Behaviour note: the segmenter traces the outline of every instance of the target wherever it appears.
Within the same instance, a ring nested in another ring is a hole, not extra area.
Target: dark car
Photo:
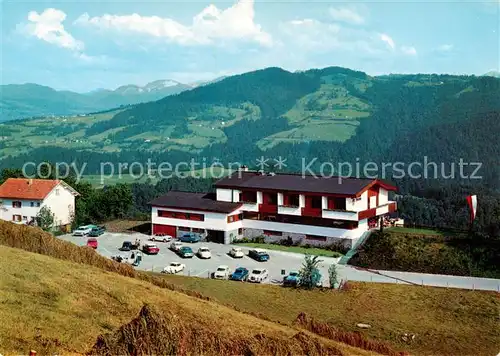
[[[191,233],[190,233],[182,235],[179,239],[179,241],[187,243],[193,243],[200,242],[201,240],[201,236],[197,234]]]
[[[231,280],[238,281],[246,281],[248,277],[249,273],[249,270],[243,267],[239,267],[230,275],[229,279]]]
[[[283,285],[286,286],[296,286],[298,285],[300,280],[300,276],[298,272],[296,271],[291,271],[288,275],[284,277],[283,281]]]
[[[103,235],[105,231],[105,227],[103,226],[99,226],[91,229],[88,236],[93,237],[97,237]]]
[[[269,254],[264,250],[259,249],[249,250],[248,256],[252,258],[257,261],[262,262],[268,261],[270,258]]]

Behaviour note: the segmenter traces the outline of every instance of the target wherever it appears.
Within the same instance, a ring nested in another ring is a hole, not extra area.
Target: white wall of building
[[[388,202],[388,191],[381,187],[380,186],[379,193],[379,206],[382,205],[387,204]]]
[[[239,202],[240,200],[240,195],[241,191],[239,190],[234,190],[232,191],[233,197],[233,202]]]
[[[305,195],[301,194],[300,196],[299,194],[299,208],[301,208],[305,207]]]
[[[257,204],[262,204],[263,202],[263,193],[260,191],[258,191],[257,194]]]
[[[233,200],[233,190],[231,189],[225,189],[217,188],[216,193],[216,199],[219,201],[232,202]]]
[[[276,231],[289,232],[301,234],[314,235],[350,239],[359,238],[365,230],[359,228],[351,230],[324,227],[307,225],[292,224],[257,220],[244,220],[243,224],[244,228],[259,229]]]
[[[24,222],[28,222],[37,215],[41,207],[42,201],[38,200],[32,200],[10,199],[6,199],[0,198],[2,202],[2,208],[0,208],[0,216],[3,220],[12,221],[14,215],[20,215],[21,217],[25,216],[28,218],[25,220],[21,220]],[[14,201],[21,201],[21,208],[13,208],[12,203]],[[38,201],[40,203],[40,207],[36,207]],[[31,202],[34,202],[34,207],[31,207]]]
[[[75,197],[70,190],[65,187],[61,184],[59,184],[52,190],[42,203],[42,207],[45,206],[49,208],[54,215],[54,225],[59,226],[69,224],[72,222],[73,217],[75,210]]]
[[[204,212],[198,211],[189,210],[173,209],[158,207],[152,207],[151,216],[151,220],[153,224],[159,224],[177,226],[223,231],[227,231],[228,227],[227,218],[228,215],[221,213]],[[181,219],[158,217],[158,210],[173,211],[182,213],[203,214],[204,216],[204,221],[198,221]]]
[[[346,198],[346,210],[349,211],[358,211],[356,212],[367,210],[368,204],[368,192],[366,191],[364,192],[363,192],[359,198],[353,200],[352,198]]]
[[[278,193],[277,196],[277,204],[278,206],[282,206],[284,204],[284,200],[283,193]]]
[[[322,208],[323,210],[328,209],[328,197],[324,196],[322,196]]]

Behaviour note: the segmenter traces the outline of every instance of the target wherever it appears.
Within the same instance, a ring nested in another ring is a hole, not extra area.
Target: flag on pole
[[[469,206],[470,214],[470,218],[471,224],[472,224],[476,216],[477,206],[477,196],[475,195],[471,195],[467,197],[467,201]]]

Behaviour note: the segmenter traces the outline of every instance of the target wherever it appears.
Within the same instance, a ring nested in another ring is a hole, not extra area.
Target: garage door
[[[159,224],[154,224],[153,227],[153,234],[166,234],[171,236],[175,238],[176,236],[176,226],[165,225]]]

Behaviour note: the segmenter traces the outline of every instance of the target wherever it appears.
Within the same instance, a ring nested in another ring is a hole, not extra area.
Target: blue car
[[[269,254],[264,250],[258,249],[253,249],[255,250],[250,250],[248,254],[249,256],[250,257],[257,261],[262,262],[268,261],[270,258]]]
[[[192,234],[185,234],[183,235],[178,239],[182,242],[189,243],[193,243],[200,242],[201,240],[201,236],[196,234],[190,233]]]
[[[230,275],[229,279],[231,280],[238,281],[246,281],[248,277],[249,273],[249,270],[245,268],[241,267],[239,267]]]
[[[300,280],[299,273],[295,271],[291,271],[288,275],[284,277],[283,281],[283,285],[286,286],[296,286],[298,285]]]

